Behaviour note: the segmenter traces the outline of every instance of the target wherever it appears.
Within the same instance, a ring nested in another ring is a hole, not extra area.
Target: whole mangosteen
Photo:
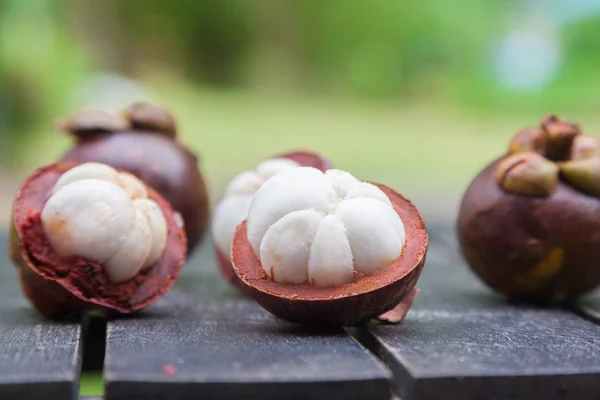
[[[72,134],[75,140],[74,146],[61,157],[60,161],[71,163],[97,162],[130,172],[160,193],[183,218],[188,242],[188,252],[192,252],[202,238],[209,222],[209,199],[206,186],[198,167],[197,159],[191,150],[177,140],[177,131],[175,118],[168,110],[148,103],[135,103],[119,114],[97,109],[83,109],[56,122],[56,129]]]
[[[492,162],[477,175],[464,194],[457,222],[457,231],[461,251],[472,270],[489,286],[513,299],[542,303],[552,303],[568,301],[588,293],[600,285],[600,140],[595,136],[583,134],[579,126],[555,115],[544,117],[539,125],[526,128],[517,133],[510,142],[506,153]]]

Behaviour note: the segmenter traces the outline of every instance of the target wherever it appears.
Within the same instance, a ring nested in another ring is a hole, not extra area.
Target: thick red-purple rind
[[[390,198],[395,210],[403,221],[406,233],[406,244],[400,257],[389,267],[372,275],[360,277],[353,282],[338,287],[328,288],[318,288],[308,284],[285,284],[272,281],[263,271],[259,259],[253,251],[246,234],[246,222],[240,224],[235,233],[232,248],[232,257],[234,269],[242,282],[252,290],[252,295],[261,306],[276,316],[289,321],[305,324],[342,325],[354,325],[363,324],[395,308],[415,286],[425,263],[428,244],[428,237],[424,221],[418,209],[408,200],[390,188],[383,185],[377,185]]]
[[[292,160],[302,166],[308,167],[312,167],[318,169],[323,172],[327,170],[332,168],[332,164],[328,159],[321,156],[315,153],[307,151],[300,150],[292,151],[276,155],[272,158],[287,158]]]
[[[276,155],[271,158],[287,158],[296,162],[302,166],[306,166],[316,168],[324,172],[328,169],[332,168],[331,162],[327,159],[311,152],[298,150]],[[220,271],[225,280],[243,295],[250,296],[251,293],[247,286],[241,282],[234,270],[230,259],[224,255],[220,249],[215,245],[214,247],[216,260]]]
[[[207,187],[199,170],[196,156],[186,147],[169,136],[155,132],[134,130],[94,135],[84,140],[77,141],[75,145],[61,157],[60,161],[77,163],[92,162],[100,162],[132,173],[163,196],[184,219],[189,255],[201,241],[209,222],[209,201]]]
[[[229,258],[225,256],[218,246],[214,245],[214,252],[216,261],[222,276],[229,284],[241,294],[247,296],[251,296],[251,291],[239,278],[235,272],[232,264]]]
[[[546,198],[514,195],[504,192],[495,181],[495,169],[502,158],[492,162],[477,175],[464,194],[456,226],[461,251],[471,269],[490,287],[514,299],[537,302],[558,302],[571,300],[589,292],[600,285],[600,200],[580,192],[563,182],[559,183],[554,193]],[[546,277],[542,269],[545,264]]]
[[[52,249],[45,236],[33,232],[43,231],[39,223],[39,215],[54,185],[60,176],[76,164],[51,164],[37,170],[25,180],[17,195],[13,210],[13,227],[10,240],[10,255],[20,271],[20,281],[24,294],[41,313],[49,317],[58,317],[68,314],[100,309],[118,313],[129,313],[143,309],[159,299],[175,282],[185,262],[186,246],[186,238],[170,205],[152,189],[148,188],[149,197],[158,203],[166,218],[168,229],[167,244],[159,260],[152,266],[140,272],[131,279],[119,284],[111,283],[100,264],[77,257],[66,259],[59,257]],[[27,242],[30,237],[39,237],[36,247],[42,242],[44,251],[31,251],[32,244]]]

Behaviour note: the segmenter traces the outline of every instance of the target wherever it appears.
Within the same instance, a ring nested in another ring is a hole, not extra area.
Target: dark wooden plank
[[[79,323],[73,322],[64,323],[50,322],[37,314],[23,297],[20,290],[15,269],[9,260],[6,252],[7,246],[6,234],[0,238],[0,365],[0,399],[17,399],[22,400],[33,399],[60,400],[77,399],[81,358],[81,328]]]
[[[426,221],[430,241],[434,242],[440,250],[446,247],[452,248],[457,255],[457,240],[455,232],[455,226],[452,221],[452,216],[448,216],[447,220],[443,221],[437,220],[433,222]]]
[[[600,399],[600,327],[564,310],[539,309],[511,304],[485,287],[460,260],[456,247],[449,247],[446,241],[440,241],[432,234],[431,248],[426,266],[418,285],[421,291],[405,321],[396,326],[379,325],[357,331],[356,336],[378,354],[391,368],[395,374],[394,389],[403,400],[428,399],[463,399],[467,398],[488,399]]]
[[[438,221],[429,227],[431,232],[430,235],[435,247],[433,254],[431,256],[436,262],[449,260],[463,265],[463,260],[459,252],[457,239],[455,233],[455,226],[449,223],[443,224]],[[585,296],[572,307],[570,309],[577,314],[599,325],[600,325],[600,287],[597,290],[586,296]],[[480,289],[482,285],[475,283]],[[481,290],[476,291],[481,292]]]
[[[341,329],[321,329],[302,327],[277,320],[254,303],[236,296],[224,283],[216,271],[209,242],[205,244],[199,254],[190,262],[176,287],[161,301],[136,318],[121,319],[109,322],[105,363],[106,400],[163,399],[234,398],[340,399],[390,399],[390,372],[350,336]]]

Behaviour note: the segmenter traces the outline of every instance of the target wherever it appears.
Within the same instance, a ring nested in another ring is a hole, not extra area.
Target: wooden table
[[[13,268],[7,258],[5,235],[0,243],[2,254],[0,272],[0,399],[77,399],[81,366],[102,368],[102,355],[107,400],[220,399],[246,398],[269,399],[391,399],[394,395],[404,400],[451,399],[600,399],[600,295],[592,296],[574,309],[545,309],[510,304],[484,287],[468,270],[459,256],[450,224],[430,226],[430,248],[427,264],[418,285],[421,292],[405,321],[398,325],[377,325],[348,329],[323,329],[293,325],[276,319],[251,301],[239,297],[223,283],[216,269],[209,238],[190,261],[175,288],[156,304],[137,317],[117,319],[107,322],[87,319],[60,323],[46,321],[33,312],[20,293]]]

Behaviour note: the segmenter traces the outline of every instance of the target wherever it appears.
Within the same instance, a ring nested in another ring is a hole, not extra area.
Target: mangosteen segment
[[[314,153],[306,151],[293,151],[261,161],[254,169],[242,172],[232,179],[226,188],[223,199],[216,206],[212,223],[212,230],[215,243],[215,253],[218,265],[225,279],[242,292],[246,291],[244,286],[238,279],[232,267],[230,258],[231,244],[235,230],[240,223],[246,219],[252,198],[255,193],[265,181],[274,175],[282,171],[303,166],[311,166],[325,171],[331,165],[329,161]]]
[[[216,207],[212,223],[212,228],[215,244],[222,253],[226,255],[230,255],[231,243],[235,229],[240,223],[246,219],[248,210],[254,194],[267,179],[281,171],[288,169],[299,167],[299,164],[289,159],[283,158],[272,158],[261,162],[257,166],[255,170],[244,171],[233,178],[226,188],[224,197]]]
[[[351,282],[356,275],[371,275],[388,266],[400,256],[405,242],[404,226],[399,216],[395,213],[388,197],[376,186],[366,182],[361,182],[347,172],[334,169],[323,172],[310,167],[300,167],[282,172],[269,179],[255,194],[248,215],[248,238],[266,274],[279,283],[309,283],[317,287],[339,286]]]
[[[59,178],[41,212],[42,227],[53,251],[63,258],[72,257],[82,257],[102,264],[111,282],[125,282],[144,268],[151,266],[158,260],[166,245],[167,231],[166,221],[162,211],[154,200],[148,199],[145,187],[138,179],[127,173],[121,173],[106,165],[97,163],[84,163],[73,168],[66,172]]]

